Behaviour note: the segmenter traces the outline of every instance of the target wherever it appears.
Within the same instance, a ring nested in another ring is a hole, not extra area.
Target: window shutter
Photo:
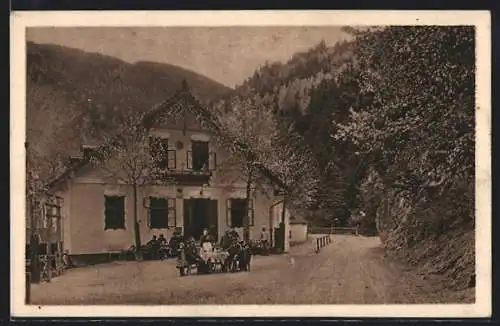
[[[218,241],[219,237],[218,236],[218,227],[219,223],[218,214],[218,201],[216,200],[210,200],[210,231],[213,237]]]
[[[216,154],[215,152],[211,152],[210,154],[209,152],[209,170],[211,171],[215,171],[216,169],[217,164],[216,163]]]
[[[145,197],[143,200],[143,205],[145,208],[149,208],[150,207],[151,197]]]
[[[174,150],[172,150],[167,152],[168,158],[168,168],[173,170],[176,169],[176,151]]]
[[[188,169],[192,169],[192,151],[187,151],[186,154],[186,168]]]
[[[176,199],[174,198],[168,198],[168,217],[167,215],[168,223],[168,227],[176,227]]]
[[[226,223],[227,227],[231,227],[232,226],[231,219],[231,199],[227,199],[226,202]]]
[[[151,228],[151,197],[147,197],[145,198],[144,199],[144,207],[148,208],[147,209],[147,227],[150,228]]]

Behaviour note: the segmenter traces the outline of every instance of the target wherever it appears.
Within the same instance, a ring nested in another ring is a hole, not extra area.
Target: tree
[[[131,110],[128,114],[124,115],[119,125],[120,129],[117,134],[107,135],[103,136],[104,140],[103,145],[100,146],[93,152],[91,160],[95,166],[101,167],[106,174],[105,178],[108,182],[121,183],[132,186],[133,195],[133,212],[134,234],[135,246],[138,254],[137,258],[140,259],[140,250],[141,246],[140,229],[138,215],[138,193],[145,185],[161,185],[174,183],[168,175],[168,168],[163,164],[165,159],[168,158],[168,151],[163,146],[159,146],[151,136],[148,129],[142,125],[143,114]]]
[[[230,153],[228,160],[220,165],[219,169],[222,175],[236,177],[236,180],[229,180],[234,182],[242,177],[245,184],[245,191],[246,212],[244,221],[244,237],[245,241],[249,241],[250,228],[250,219],[251,209],[250,204],[252,188],[262,188],[264,182],[264,178],[259,172],[256,166],[258,159],[255,154],[261,146],[269,146],[269,137],[273,123],[273,118],[269,111],[264,109],[259,101],[256,101],[254,97],[234,97],[227,100],[217,103],[215,109],[219,116],[217,116],[219,128],[223,132],[219,134],[219,139],[224,138],[222,141],[229,145]],[[234,141],[227,141],[231,139]]]
[[[343,82],[338,88],[337,78],[341,71],[346,70],[352,51],[352,42],[345,41],[328,48],[324,42],[305,52],[296,54],[285,64],[266,65],[261,68],[239,88],[235,92],[242,98],[260,99],[263,103],[261,110],[272,112],[272,121],[277,121],[280,131],[276,129],[285,139],[289,135],[288,128],[301,137],[301,142],[288,145],[297,147],[298,152],[303,147],[307,148],[315,163],[317,186],[314,202],[318,209],[325,211],[322,218],[317,219],[318,223],[328,225],[333,217],[346,221],[353,204],[351,199],[356,197],[359,184],[359,176],[363,169],[357,169],[359,157],[355,156],[349,141],[338,141],[330,137],[335,132],[332,120],[343,122],[349,115],[348,109],[357,94],[356,84]]]
[[[68,166],[67,154],[72,145],[71,143],[72,137],[68,137],[67,131],[71,121],[61,119],[49,109],[49,105],[43,95],[43,91],[28,84],[27,91],[28,95],[27,108],[27,129],[25,146],[26,160],[26,206],[27,210],[26,223],[29,227],[29,231],[31,280],[38,283],[40,279],[39,260],[38,262],[39,230],[43,211],[42,207],[44,200],[50,193],[50,182],[59,176]],[[52,128],[36,128],[48,121]]]
[[[252,185],[258,185],[264,178],[283,192],[290,204],[306,207],[311,204],[316,187],[317,177],[317,167],[314,161],[314,157],[307,149],[299,135],[293,132],[293,128],[284,128],[273,113],[275,101],[273,97],[261,96],[253,92],[249,91],[219,103],[209,110],[199,104],[194,106],[194,111],[202,125],[213,132],[215,141],[226,149],[232,157],[231,162],[241,169],[242,174],[246,177],[246,196],[249,200]],[[248,213],[245,227],[248,231]],[[247,214],[249,209],[247,199]]]
[[[430,258],[439,265],[440,271],[453,270],[453,282],[469,285],[474,276],[474,229],[475,109],[475,35],[473,26],[429,26],[401,27],[397,26],[356,32],[353,47],[354,56],[350,64],[349,73],[343,72],[338,79],[340,84],[353,83],[360,91],[350,101],[350,114],[346,121],[334,123],[336,140],[353,142],[360,156],[369,162],[370,171],[363,185],[362,205],[369,210],[376,210],[378,230],[386,247],[390,252],[403,253],[414,263]],[[379,192],[379,196],[367,196],[366,191]],[[462,241],[458,246],[453,244],[457,237]]]
[[[352,106],[350,121],[345,124],[339,124],[338,136],[346,136],[356,144],[361,152],[378,156],[380,164],[377,170],[386,176],[385,180],[409,190],[413,187],[407,182],[411,180],[421,186],[432,185],[443,177],[450,182],[455,174],[471,173],[474,165],[474,75],[475,71],[474,32],[472,27],[392,27],[380,30],[361,33],[358,37],[356,45],[356,68],[361,78],[357,80],[362,97],[370,94],[371,101]],[[400,171],[407,170],[408,174],[391,175],[392,171]],[[391,58],[390,64],[387,58]]]
[[[30,267],[31,281],[38,283],[40,280],[40,274],[38,256],[38,240],[37,227],[38,223],[37,216],[37,202],[39,202],[46,190],[45,184],[40,178],[39,172],[37,168],[35,154],[31,148],[28,141],[25,142],[26,158],[26,201],[27,215],[26,224],[29,225],[30,231],[29,238],[30,236],[30,260],[31,262]],[[26,286],[30,286],[30,284],[26,284]]]

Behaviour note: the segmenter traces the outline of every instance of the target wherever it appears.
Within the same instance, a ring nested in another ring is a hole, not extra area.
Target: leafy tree
[[[47,87],[35,87],[28,77],[27,88],[27,125],[25,146],[26,160],[26,196],[27,212],[26,221],[30,231],[29,237],[31,256],[31,273],[33,282],[38,282],[40,274],[38,261],[39,227],[42,221],[44,201],[51,192],[50,184],[55,179],[67,168],[69,162],[66,154],[73,148],[73,135],[67,130],[73,130],[75,120],[63,118],[59,115],[60,111],[52,110],[51,104],[54,97],[57,104],[62,106],[64,102],[58,97],[58,93]],[[46,95],[50,95],[51,101]]]
[[[251,97],[244,98],[240,97],[236,97],[218,103],[218,106],[214,109],[219,111],[218,122],[220,130],[224,130],[224,135],[219,135],[219,137],[230,138],[234,140],[231,146],[232,150],[227,160],[218,167],[219,172],[222,176],[226,176],[226,181],[234,182],[242,177],[246,185],[246,212],[244,221],[244,240],[249,241],[250,214],[251,207],[249,206],[252,188],[261,188],[265,181],[263,176],[259,172],[256,167],[258,160],[255,154],[263,146],[270,146],[269,142],[269,138],[273,125],[273,118],[269,111],[265,110]],[[237,178],[236,180],[227,180],[228,175]]]
[[[350,42],[345,41],[330,48],[323,42],[305,53],[297,53],[285,64],[266,65],[258,69],[255,74],[236,90],[237,95],[246,98],[260,98],[264,104],[261,109],[271,111],[283,137],[287,139],[290,129],[300,137],[302,141],[288,145],[297,147],[298,152],[304,146],[314,160],[317,187],[314,201],[310,202],[314,208],[326,211],[324,219],[317,220],[318,223],[329,225],[332,218],[340,217],[344,224],[354,203],[350,200],[355,197],[359,181],[358,164],[359,158],[353,154],[352,145],[347,141],[337,141],[331,138],[335,130],[330,120],[343,121],[348,117],[348,108],[357,91],[355,83],[342,83],[341,87],[337,86],[337,78],[340,71],[344,70],[348,62],[352,46]]]
[[[475,71],[474,32],[472,27],[392,27],[386,29],[359,34],[356,46],[356,68],[360,73],[359,85],[362,96],[370,95],[372,101],[353,107],[349,123],[339,126],[338,136],[347,135],[359,148],[361,152],[377,156],[379,160],[378,172],[384,175],[388,181],[410,191],[438,183],[443,186],[457,174],[473,172],[474,160],[474,75]],[[397,175],[403,168],[407,172]]]
[[[161,146],[157,146],[148,129],[143,124],[143,114],[131,111],[121,119],[119,134],[113,135],[103,135],[104,141],[102,145],[95,149],[91,155],[91,160],[94,165],[101,168],[105,173],[105,180],[109,183],[120,183],[132,186],[133,196],[133,212],[134,234],[135,246],[138,250],[141,246],[140,229],[138,215],[138,193],[144,186],[151,185],[159,185],[172,184],[173,180],[169,177],[167,168],[161,163],[169,153]],[[140,254],[139,249],[136,254]]]
[[[351,82],[360,90],[351,100],[349,119],[342,122],[334,122],[336,140],[352,142],[359,154],[371,168],[362,184],[361,204],[368,210],[376,212],[378,229],[387,249],[404,254],[414,263],[424,259],[435,261],[438,272],[453,271],[453,283],[469,286],[474,276],[474,256],[470,254],[474,249],[473,229],[474,225],[474,180],[475,57],[474,28],[466,26],[433,26],[411,27],[400,26],[357,31],[353,45],[353,56],[349,73],[343,72],[338,79],[340,83]],[[455,247],[446,234],[453,234],[461,243],[460,247]],[[427,250],[416,250],[423,247]]]
[[[288,203],[293,207],[309,207],[315,205],[316,194],[318,183],[318,168],[313,154],[304,142],[303,138],[289,127],[286,132],[282,130],[283,126],[276,125],[276,131],[271,140],[272,147],[264,148],[259,152],[263,165],[278,178],[282,184],[281,189],[284,193]]]

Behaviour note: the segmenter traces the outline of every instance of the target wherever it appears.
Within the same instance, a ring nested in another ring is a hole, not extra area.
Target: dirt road
[[[173,260],[148,262],[117,262],[99,266],[72,270],[49,283],[34,285],[32,291],[32,303],[37,304],[371,304],[394,303],[427,303],[450,302],[450,297],[441,288],[444,284],[437,279],[431,279],[416,274],[411,270],[407,270],[385,258],[378,238],[370,238],[338,235],[333,237],[334,242],[326,247],[319,253],[314,253],[311,244],[294,247],[289,254],[280,256],[254,257],[250,272],[179,277]],[[453,302],[462,302],[459,294]]]

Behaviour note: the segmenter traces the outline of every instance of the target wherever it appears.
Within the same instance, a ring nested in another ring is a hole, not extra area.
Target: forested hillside
[[[267,142],[246,133],[244,137],[247,143],[254,144],[255,152],[262,152],[260,162],[267,162],[296,192],[287,194],[294,208],[308,207],[309,220],[318,225],[329,225],[337,219],[342,225],[359,221],[363,230],[378,232],[388,252],[415,264],[426,265],[429,272],[446,274],[452,287],[465,288],[474,285],[474,162],[475,60],[474,29],[467,27],[393,27],[358,31],[350,29],[353,39],[329,48],[323,42],[305,53],[298,53],[287,63],[268,63],[236,89],[236,94],[218,105],[226,117],[257,122],[273,119],[257,132],[269,134]],[[234,134],[245,128],[252,135],[251,129],[240,124]],[[362,218],[354,214],[361,210],[367,214]],[[253,111],[263,111],[268,113],[257,115]],[[300,177],[290,171],[301,171]]]
[[[45,176],[60,166],[68,156],[78,150],[81,144],[99,142],[99,132],[104,131],[109,132],[115,129],[117,122],[128,110],[139,111],[147,110],[171,96],[178,89],[184,79],[190,84],[194,94],[203,101],[208,102],[226,94],[232,90],[206,77],[179,67],[167,64],[140,62],[132,64],[111,57],[55,45],[39,44],[27,42],[27,138],[30,145],[30,156],[43,171],[38,171]]]

